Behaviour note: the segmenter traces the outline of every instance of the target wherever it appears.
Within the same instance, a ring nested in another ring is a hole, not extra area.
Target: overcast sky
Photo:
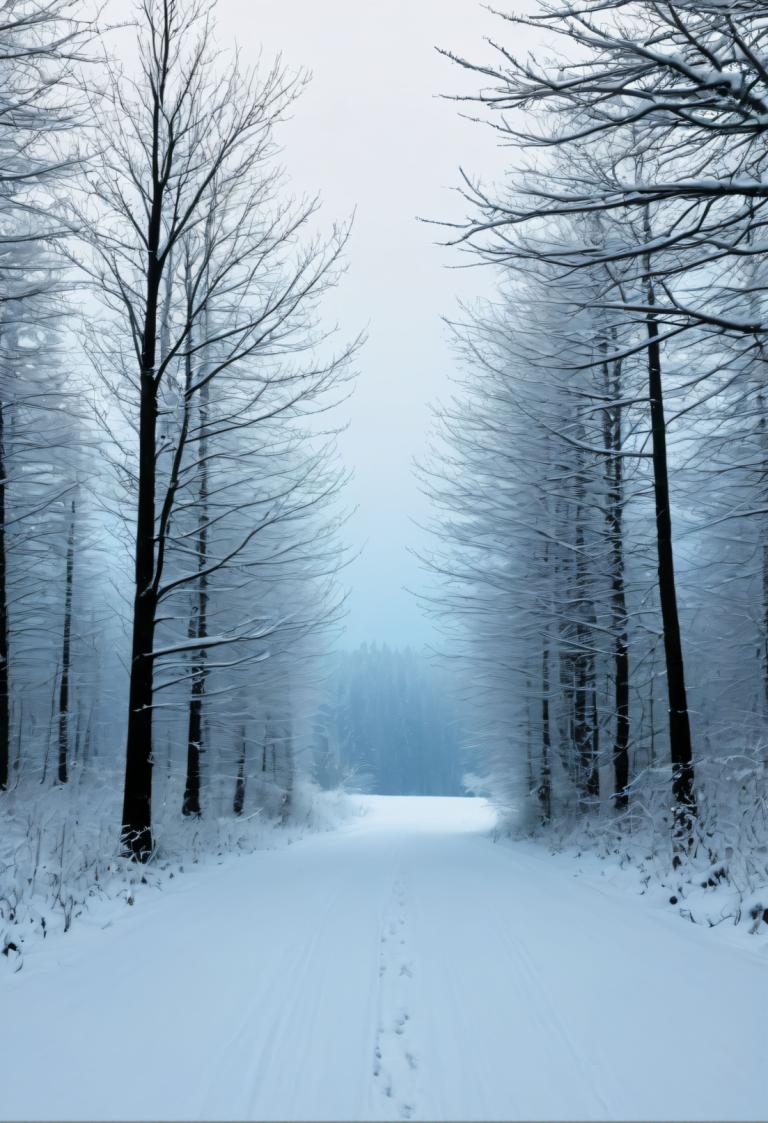
[[[412,475],[411,462],[424,449],[429,403],[446,390],[453,360],[441,316],[454,312],[458,296],[467,299],[490,289],[492,277],[486,270],[448,269],[458,255],[434,244],[441,234],[417,221],[417,215],[438,218],[459,217],[464,211],[452,191],[458,181],[458,164],[491,178],[499,174],[503,161],[490,131],[460,118],[458,106],[437,96],[475,88],[475,80],[436,53],[435,44],[475,58],[489,57],[482,36],[506,30],[474,0],[392,0],[379,6],[350,0],[218,0],[218,36],[223,46],[234,38],[247,60],[281,51],[288,65],[308,68],[314,77],[282,135],[285,162],[298,192],[321,193],[328,222],[356,211],[347,278],[327,308],[350,336],[365,328],[369,339],[360,357],[358,387],[349,408],[350,425],[341,442],[344,459],[354,472],[348,500],[359,508],[347,529],[347,538],[363,552],[344,575],[352,591],[345,646],[372,639],[400,645],[428,640],[431,630],[417,603],[403,588],[425,581],[406,550],[424,540],[412,521],[426,518],[427,506]]]

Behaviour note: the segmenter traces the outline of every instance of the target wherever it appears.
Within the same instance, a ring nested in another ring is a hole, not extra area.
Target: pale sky
[[[343,575],[351,590],[345,647],[370,639],[401,645],[431,638],[431,626],[403,586],[423,585],[425,579],[406,550],[424,541],[413,520],[423,521],[429,512],[411,470],[412,459],[423,451],[428,423],[428,402],[446,392],[453,358],[441,316],[453,314],[457,301],[491,291],[492,275],[484,269],[449,269],[459,255],[434,244],[442,235],[415,217],[457,218],[464,208],[452,192],[459,180],[459,164],[490,179],[499,176],[504,161],[490,130],[461,119],[458,105],[437,95],[475,90],[476,79],[435,52],[435,44],[480,60],[490,57],[484,34],[509,35],[509,30],[473,0],[393,0],[383,5],[344,0],[218,0],[218,37],[223,47],[235,40],[246,61],[281,51],[288,66],[309,68],[314,78],[282,132],[283,158],[298,193],[321,191],[327,223],[357,210],[345,282],[328,305],[328,312],[350,336],[365,328],[369,339],[360,357],[358,387],[349,408],[350,426],[340,442],[344,461],[355,471],[347,501],[359,509],[347,527],[347,540],[364,551]]]

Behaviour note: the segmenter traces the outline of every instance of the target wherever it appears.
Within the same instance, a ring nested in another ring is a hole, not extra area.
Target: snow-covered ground
[[[572,864],[527,844],[492,844],[488,834],[492,815],[483,800],[366,797],[365,814],[333,833],[311,835],[289,847],[225,859],[142,896],[108,923],[107,912],[32,950],[19,974],[5,972],[0,980],[4,1040],[0,1055],[0,1113],[4,1119],[286,1119],[764,1119],[768,1110],[765,1015],[768,1004],[768,955],[764,940],[742,947],[591,878],[575,877]]]

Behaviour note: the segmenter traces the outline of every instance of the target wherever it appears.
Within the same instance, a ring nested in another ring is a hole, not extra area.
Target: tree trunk
[[[550,822],[552,813],[551,800],[551,778],[550,765],[551,743],[549,690],[550,686],[549,657],[549,650],[546,636],[545,635],[542,652],[542,752],[538,796],[542,810],[542,819],[545,824]]]
[[[595,659],[591,651],[580,651],[576,661],[576,678],[574,727],[578,766],[578,773],[581,810],[591,810],[599,797],[598,736],[597,694],[595,679]],[[580,629],[579,644],[588,642],[588,629]]]
[[[579,802],[583,811],[585,808],[586,786],[590,767],[590,756],[589,749],[590,733],[587,718],[587,685],[584,653],[579,652],[574,660],[575,684],[573,698],[573,715],[574,743],[576,754]],[[582,644],[583,638],[580,628],[577,637],[577,642]]]
[[[62,668],[59,697],[58,748],[58,783],[65,784],[68,779],[69,716],[70,707],[69,696],[69,687],[71,652],[71,634],[73,591],[75,529],[76,502],[72,499],[66,558],[65,596],[65,610],[62,649]]]
[[[658,583],[663,631],[668,697],[670,748],[676,839],[681,846],[688,849],[692,842],[692,828],[696,810],[692,748],[676,590],[673,552],[661,359],[656,313],[649,312],[646,318],[648,345],[648,365],[652,439],[652,454],[658,554]],[[656,303],[649,258],[646,258],[646,273],[644,279],[647,303],[650,308]],[[650,224],[646,214],[646,237],[651,238]]]
[[[656,675],[656,649],[655,642],[651,652],[651,667],[650,682],[649,705],[649,723],[650,729],[649,752],[648,756],[649,764],[649,768],[655,768],[656,764],[656,741],[655,718],[655,697]]]
[[[559,687],[556,694],[560,702],[557,729],[559,755],[562,766],[566,774],[575,782],[577,778],[577,765],[575,760],[574,747],[576,743],[575,720],[576,705],[575,700],[575,663],[569,642],[568,631],[565,622],[559,622],[558,674]],[[554,724],[550,712],[550,725]]]
[[[613,378],[609,376],[608,363],[604,365],[606,396],[611,395],[616,403],[612,408],[605,410],[604,443],[609,455],[606,467],[608,489],[606,515],[611,553],[611,605],[614,646],[613,650],[615,727],[612,755],[614,774],[613,802],[616,809],[623,809],[628,805],[630,717],[629,712],[630,689],[629,665],[628,622],[626,599],[623,530],[623,512],[624,496],[623,463],[621,457],[622,439],[621,374],[621,363],[618,359],[613,365]]]
[[[0,791],[7,790],[9,777],[10,733],[9,654],[7,591],[6,533],[6,487],[7,469],[5,443],[5,405],[0,402]]]
[[[534,741],[533,724],[531,708],[532,684],[529,677],[526,681],[526,748],[527,776],[527,793],[530,798],[535,789],[535,785],[533,759],[533,749]]]
[[[122,825],[122,837],[125,854],[138,861],[147,861],[152,851],[151,812],[152,786],[152,757],[153,649],[156,617],[157,595],[154,585],[155,565],[156,438],[157,416],[157,388],[155,377],[158,307],[161,267],[158,260],[161,210],[160,195],[156,192],[149,225],[147,291],[141,359],[139,434],[139,461],[133,613],[125,782]]]
[[[289,820],[292,809],[294,789],[295,772],[294,767],[292,735],[290,723],[284,728],[285,785],[281,809],[280,822],[284,824]]]
[[[629,708],[630,691],[628,642],[626,632],[622,631],[616,636],[614,650],[614,676],[616,725],[613,748],[614,782],[614,803],[617,809],[627,808],[629,799],[628,791],[629,779],[629,739],[630,731]],[[621,594],[616,593],[614,585],[614,594],[617,600],[623,600],[623,589]],[[622,609],[618,607],[617,616],[621,613]]]
[[[575,513],[576,533],[576,560],[574,610],[577,621],[576,632],[574,715],[574,727],[581,810],[591,810],[599,796],[599,774],[597,754],[597,705],[596,664],[594,652],[594,630],[596,619],[589,583],[585,552],[586,546],[584,528],[584,500],[586,485],[584,465],[580,463],[576,479],[578,500]]]
[[[202,715],[204,686],[202,657],[195,668],[189,709],[186,776],[182,810],[184,816],[200,816],[201,812],[200,796],[201,784]]]
[[[201,764],[204,698],[207,674],[207,654],[202,648],[196,655],[193,669],[192,694],[190,702],[187,747],[187,770],[182,812],[185,816],[201,814],[200,794],[201,790]],[[190,624],[190,634],[201,641],[207,634],[208,580],[205,570],[208,563],[208,506],[209,490],[206,434],[208,393],[206,387],[201,392],[200,419],[201,434],[200,451],[199,531],[197,536],[196,549],[199,576],[196,589],[197,601]],[[188,371],[187,386],[191,385],[191,371]],[[189,348],[186,363],[191,363]]]
[[[244,725],[241,730],[241,743],[237,774],[233,802],[233,811],[234,815],[238,816],[242,815],[245,799],[245,775],[246,753],[246,730]]]
[[[268,745],[270,734],[270,719],[268,714],[265,719],[264,740],[262,748],[262,756],[261,769],[262,773],[266,773],[267,769],[267,757]]]
[[[57,706],[57,684],[60,672],[58,665],[57,665],[52,681],[52,689],[50,713],[40,783],[42,786],[46,782],[48,773],[49,761],[56,722]]]

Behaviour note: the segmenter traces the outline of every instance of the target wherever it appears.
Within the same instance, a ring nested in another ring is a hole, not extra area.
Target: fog
[[[458,299],[470,300],[491,289],[492,279],[486,269],[460,268],[457,251],[437,245],[448,235],[418,219],[456,219],[464,215],[462,202],[455,192],[460,165],[489,177],[499,175],[503,159],[490,130],[462,118],[459,105],[439,95],[473,91],[477,80],[437,53],[436,46],[484,58],[483,36],[498,31],[498,22],[475,2],[397,1],[374,9],[348,0],[335,0],[319,5],[308,0],[220,0],[216,10],[222,47],[235,39],[245,59],[256,61],[261,46],[266,60],[281,51],[288,66],[311,70],[312,81],[283,130],[283,158],[298,193],[321,193],[325,224],[355,214],[346,278],[326,306],[347,337],[364,329],[368,339],[359,359],[357,389],[346,410],[349,425],[340,442],[342,456],[354,475],[344,500],[354,510],[345,535],[356,556],[343,577],[350,590],[345,647],[372,640],[401,644],[429,641],[432,628],[408,589],[425,584],[418,564],[408,551],[425,541],[419,528],[429,513],[412,472],[412,461],[424,452],[430,401],[445,393],[454,360],[441,317],[454,314]]]

